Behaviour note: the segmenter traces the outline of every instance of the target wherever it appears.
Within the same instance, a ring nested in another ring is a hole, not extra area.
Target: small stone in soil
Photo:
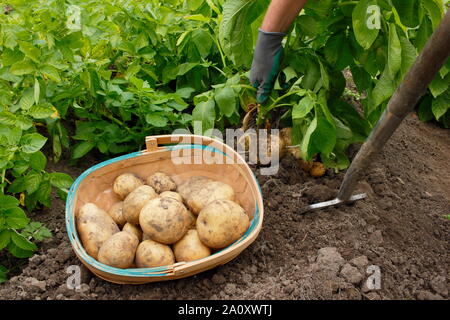
[[[348,262],[347,264],[345,264],[340,273],[341,276],[347,281],[352,284],[358,284],[362,281],[363,277],[356,267],[351,266]]]
[[[383,238],[381,230],[376,230],[370,235],[369,240],[372,244],[377,245],[381,245],[383,242]]]
[[[222,284],[226,282],[226,280],[224,276],[220,274],[214,274],[212,278],[212,282],[215,284]]]

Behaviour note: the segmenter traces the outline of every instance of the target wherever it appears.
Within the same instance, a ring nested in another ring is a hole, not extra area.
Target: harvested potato
[[[320,162],[313,162],[312,167],[309,171],[310,175],[314,177],[320,177],[324,175],[326,170],[324,164]]]
[[[136,251],[135,261],[138,268],[148,268],[164,266],[173,264],[175,261],[174,255],[170,247],[166,245],[150,240],[146,240],[140,243]]]
[[[177,187],[175,183],[167,174],[160,172],[156,172],[147,178],[146,182],[149,186],[153,187],[156,192],[159,193],[166,191],[171,191],[176,190]]]
[[[278,158],[283,157],[285,150],[285,146],[284,142],[279,135],[273,134],[259,135],[253,131],[249,131],[244,133],[237,141],[238,149],[249,153],[249,160],[253,163],[264,164],[268,164],[272,162],[272,157],[275,157],[274,152],[276,149],[278,152]]]
[[[212,181],[212,180],[206,177],[202,176],[194,176],[192,177],[191,177],[185,181],[179,186],[177,190],[180,195],[185,200],[189,197],[192,192],[196,192],[197,190],[201,189],[206,182]]]
[[[133,263],[135,255],[139,242],[138,238],[132,233],[124,231],[116,233],[103,243],[99,250],[98,255],[98,261],[107,265],[114,267],[123,269],[131,267]]]
[[[185,236],[173,245],[173,251],[177,262],[187,261],[186,262],[204,258],[211,254],[211,250],[201,242],[198,236],[198,232],[194,229],[192,229],[187,232]]]
[[[249,227],[250,222],[248,216],[243,208],[233,201],[227,200],[216,200],[203,208],[197,219],[196,226],[200,240],[208,247],[217,249],[225,247],[229,245],[241,237]]]
[[[139,223],[144,233],[148,235],[153,240],[165,244],[171,244],[176,242],[183,237],[186,232],[191,221],[187,210],[181,202],[172,198],[157,198],[149,201],[142,209],[139,216]]]
[[[154,189],[151,186],[143,185],[134,190],[125,198],[123,206],[123,213],[125,218],[127,222],[134,224],[139,224],[139,216],[140,212],[143,207],[148,201],[157,197],[158,196]]]
[[[194,214],[198,214],[206,205],[216,200],[234,200],[235,194],[233,188],[227,184],[219,181],[209,181],[205,183],[204,182],[203,186],[194,192],[191,193],[185,201],[188,207]]]
[[[109,214],[92,203],[88,203],[83,205],[76,216],[76,224],[79,235],[84,248],[89,255],[96,259],[98,255],[98,251],[105,241],[109,239],[112,235],[120,231],[119,228]]]
[[[172,191],[164,191],[159,195],[161,198],[168,197],[172,198],[181,202],[183,202],[183,200],[180,194],[176,192]]]
[[[118,176],[115,180],[113,185],[113,189],[115,193],[119,196],[119,198],[123,200],[127,195],[140,186],[144,183],[137,177],[133,174],[129,173],[125,173]]]
[[[127,222],[124,226],[122,230],[122,231],[129,232],[133,234],[137,237],[139,241],[142,241],[143,233],[141,229],[137,226]]]
[[[292,127],[285,127],[280,130],[280,137],[283,141],[285,146],[291,146],[292,144]]]
[[[109,209],[108,213],[120,228],[121,227],[126,223],[126,220],[123,213],[123,201],[120,201],[111,206],[110,211]]]
[[[313,165],[313,161],[308,161],[301,159],[299,160],[300,168],[303,170],[307,172],[308,172],[312,169]]]

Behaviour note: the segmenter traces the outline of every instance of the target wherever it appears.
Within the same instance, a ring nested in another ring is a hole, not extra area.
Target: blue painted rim
[[[153,277],[170,276],[169,273],[172,269],[165,266],[161,267],[149,268],[121,269],[109,266],[99,262],[89,255],[87,253],[81,243],[76,230],[74,206],[75,206],[75,195],[81,182],[90,174],[101,168],[116,162],[145,155],[144,153],[139,151],[118,157],[105,161],[93,166],[85,171],[75,180],[70,189],[67,196],[65,213],[66,217],[66,227],[69,239],[73,248],[84,261],[90,265],[103,272],[109,273],[114,275],[132,277]],[[229,246],[218,251],[208,257],[204,258],[205,260],[243,241],[255,230],[261,219],[260,214],[260,209],[256,201],[254,216],[249,227],[243,236],[238,240]],[[163,148],[169,151],[179,149],[202,149],[220,153],[229,156],[220,150],[210,146],[186,144],[177,144],[179,145],[166,146]],[[258,187],[260,194],[262,194],[260,185],[253,172],[252,173]]]

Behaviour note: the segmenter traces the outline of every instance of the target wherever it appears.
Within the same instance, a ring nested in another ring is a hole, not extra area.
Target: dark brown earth
[[[425,124],[418,121],[415,115],[410,114],[388,143],[361,183],[361,189],[369,193],[369,197],[350,206],[346,205],[308,213],[304,216],[299,213],[303,205],[334,198],[344,174],[335,174],[329,169],[324,177],[314,178],[303,172],[294,158],[283,158],[278,175],[268,177],[259,175],[259,170],[254,168],[264,193],[265,212],[263,229],[256,241],[234,260],[225,265],[186,279],[135,286],[111,284],[95,277],[82,266],[82,284],[80,291],[66,288],[69,265],[82,265],[74,255],[65,232],[64,210],[65,202],[55,198],[52,208],[35,214],[30,218],[42,222],[53,231],[54,237],[41,244],[38,253],[14,271],[10,280],[0,286],[0,299],[448,299],[450,223],[444,216],[450,214],[450,131],[442,129],[433,124]],[[51,165],[49,170],[68,172],[74,178],[99,160],[80,161],[77,167],[68,166],[66,162]],[[365,282],[371,274],[366,272],[369,265],[380,267],[381,290],[370,290]],[[0,256],[0,264],[12,264],[4,254]],[[353,148],[353,156],[358,148]]]

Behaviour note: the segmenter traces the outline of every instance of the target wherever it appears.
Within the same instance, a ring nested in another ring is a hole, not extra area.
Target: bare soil
[[[304,205],[334,198],[345,173],[336,174],[330,169],[322,178],[313,178],[301,170],[296,160],[288,157],[283,159],[278,174],[269,177],[260,175],[257,167],[253,168],[263,190],[265,205],[264,227],[255,242],[234,260],[222,266],[186,279],[141,285],[117,285],[99,279],[85,269],[73,253],[65,231],[64,202],[55,198],[51,208],[35,214],[30,218],[42,222],[53,231],[54,237],[41,244],[38,253],[28,260],[12,260],[3,253],[0,257],[0,264],[23,263],[12,274],[12,278],[0,286],[0,299],[246,299],[448,299],[450,223],[444,216],[450,214],[450,132],[434,125],[421,123],[415,115],[409,115],[368,171],[360,185],[360,190],[367,192],[368,198],[350,205],[335,207],[302,215],[300,212]],[[75,177],[100,160],[92,158],[79,162],[77,168],[66,163],[50,164],[50,170],[66,172]],[[80,290],[69,290],[66,285],[69,265],[79,265],[82,269],[82,285]],[[373,273],[367,271],[370,265],[369,271],[380,269],[381,289],[368,288],[367,280]],[[357,146],[350,151],[353,157],[358,150]]]

